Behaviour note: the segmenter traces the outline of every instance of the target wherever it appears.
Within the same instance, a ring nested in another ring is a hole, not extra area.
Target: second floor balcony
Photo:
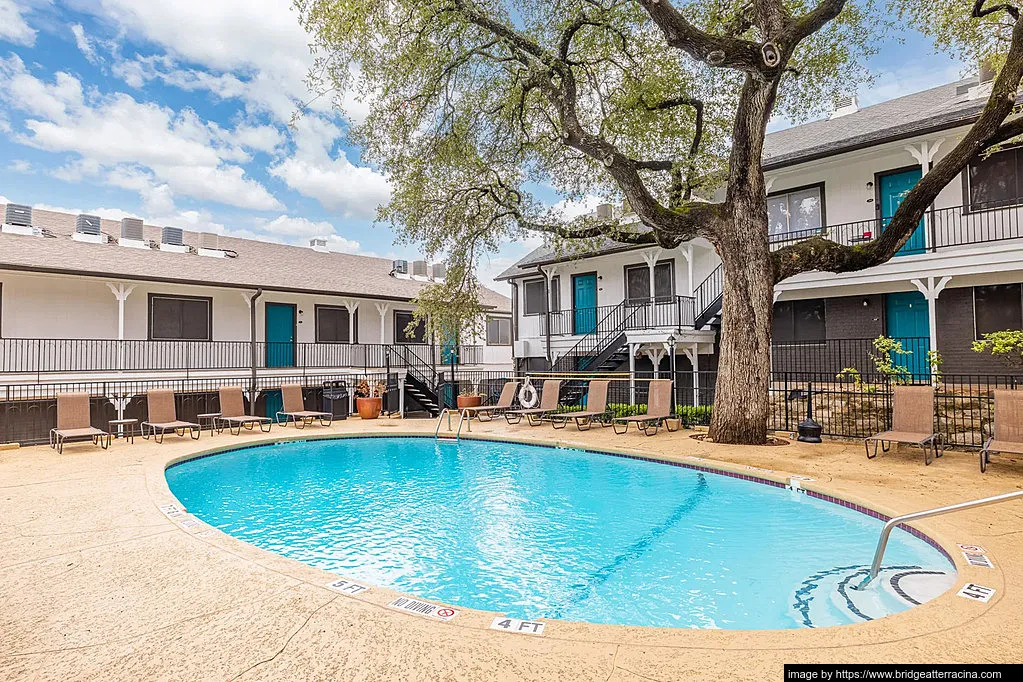
[[[526,338],[584,336],[611,326],[626,330],[657,330],[694,329],[696,306],[694,297],[676,295],[642,299],[628,299],[617,304],[591,307],[579,307],[525,315],[522,319],[519,335]]]

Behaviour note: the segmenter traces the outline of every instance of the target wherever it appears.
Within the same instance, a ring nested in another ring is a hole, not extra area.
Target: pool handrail
[[[460,434],[462,426],[466,416],[466,412],[462,410],[457,410],[450,408],[443,408],[438,416],[434,437],[440,439],[439,433],[444,417],[447,416],[448,422],[448,432],[452,431],[451,424],[451,418],[452,414],[458,412],[459,418],[455,439],[460,441]],[[471,423],[468,428],[471,430]]]
[[[869,574],[864,579],[855,589],[863,589],[878,575],[885,550],[892,530],[900,524],[916,520],[1008,501],[1019,498],[1023,498],[1023,490],[1003,494],[920,511],[895,517],[887,521],[880,535]]]

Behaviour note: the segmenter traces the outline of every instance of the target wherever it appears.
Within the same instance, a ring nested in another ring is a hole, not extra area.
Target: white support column
[[[654,282],[655,284],[655,267],[664,250],[660,248],[656,248],[642,254],[642,258],[649,270],[649,295],[652,301],[655,295]]]
[[[380,343],[389,345],[385,337],[385,332],[386,316],[390,307],[388,303],[379,303],[379,302],[374,304],[380,318],[380,325],[379,329],[380,333]]]
[[[679,249],[686,261],[687,273],[687,287],[685,295],[690,296],[695,296],[694,269],[694,247],[691,242]]]
[[[630,343],[628,344],[629,354],[630,388],[630,405],[635,405],[635,361],[636,349],[634,344]]]
[[[651,361],[653,365],[653,379],[659,379],[659,366],[660,362],[667,352],[664,348],[652,348],[644,351],[647,356]]]
[[[107,282],[107,285],[117,300],[118,306],[118,359],[117,361],[118,371],[122,370],[124,366],[124,354],[123,342],[125,338],[125,331],[124,327],[125,317],[125,301],[132,292],[136,285],[127,285],[123,283],[117,283]]]
[[[930,350],[937,351],[936,322],[936,302],[940,294],[951,280],[951,276],[947,276],[941,277],[939,281],[931,275],[924,279],[914,279],[910,281],[924,296],[928,303],[929,344]]]
[[[240,295],[245,303],[247,309],[251,315],[252,300],[251,299],[252,294],[245,292],[240,292]],[[252,336],[251,325],[246,325],[250,327],[249,329],[249,336],[248,340],[253,342]]]
[[[907,145],[903,148],[921,165],[921,178],[927,175],[937,152],[946,138],[939,138],[932,142],[925,140],[916,145]],[[927,224],[930,220],[930,216],[926,212],[924,216],[925,226],[924,232],[925,242],[925,247],[929,249],[932,246],[931,241],[931,231]]]
[[[343,299],[342,302],[348,310],[349,316],[349,343],[355,343],[356,335],[356,327],[355,316],[359,306],[359,302],[353,299]]]
[[[698,344],[694,343],[689,347],[683,349],[686,356],[690,361],[693,371],[693,405],[697,406],[700,404],[699,389],[700,384],[699,377]]]

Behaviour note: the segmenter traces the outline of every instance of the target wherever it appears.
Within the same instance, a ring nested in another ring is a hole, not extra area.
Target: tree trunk
[[[716,442],[742,444],[765,444],[769,409],[769,394],[773,288],[772,268],[763,228],[754,226],[764,220],[758,217],[744,218],[736,215],[737,235],[746,244],[733,244],[732,248],[721,249],[724,279],[719,363],[711,425],[709,435]],[[764,245],[754,243],[763,238]]]

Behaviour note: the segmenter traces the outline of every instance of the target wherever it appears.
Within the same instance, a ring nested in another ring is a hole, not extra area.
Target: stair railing
[[[698,320],[706,315],[711,307],[716,306],[718,301],[723,296],[723,282],[724,278],[723,269],[723,264],[719,264],[715,270],[710,273],[697,288],[695,293],[696,303],[696,320]]]
[[[565,366],[569,363],[575,364],[575,357],[599,355],[605,348],[608,343],[622,334],[628,328],[628,324],[645,306],[631,304],[627,301],[622,301],[597,322],[592,330],[581,338],[575,345],[552,364],[552,369],[556,371],[574,371],[579,368],[572,366]]]

